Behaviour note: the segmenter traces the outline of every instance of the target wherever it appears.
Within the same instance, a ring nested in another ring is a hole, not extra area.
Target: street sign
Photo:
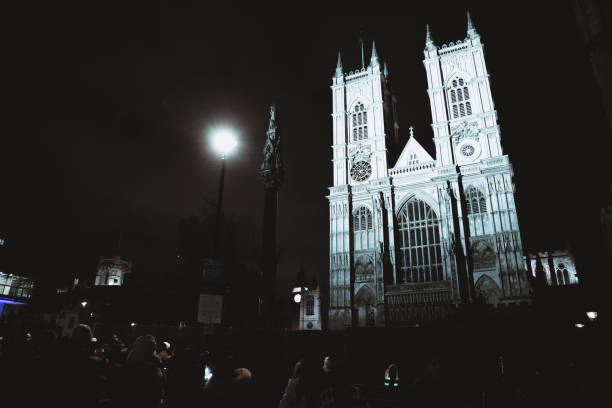
[[[200,294],[199,299],[198,313],[198,317],[197,321],[201,323],[214,323],[219,324],[221,323],[222,309],[222,303],[223,297],[220,295]]]

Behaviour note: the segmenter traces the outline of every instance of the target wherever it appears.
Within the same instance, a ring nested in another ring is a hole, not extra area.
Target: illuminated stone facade
[[[547,284],[550,286],[556,286],[575,285],[579,283],[579,278],[575,263],[574,255],[566,250],[556,250],[552,251],[539,252],[536,254],[529,254],[525,257],[526,267],[531,273],[534,278],[536,277],[536,270],[537,256],[539,258],[546,277]],[[550,274],[552,270],[554,273]]]
[[[491,304],[528,302],[530,290],[525,271],[515,203],[511,163],[502,150],[499,129],[480,37],[468,16],[467,38],[437,48],[427,27],[424,61],[431,112],[435,159],[420,145],[411,126],[407,143],[401,141],[390,77],[386,66],[381,66],[373,43],[369,65],[347,73],[343,71],[340,55],[331,87],[333,104],[333,184],[329,191],[330,237],[330,260],[329,329],[341,329],[352,326],[382,326],[411,324],[442,317],[457,304],[482,296]]]
[[[315,289],[309,290],[305,292],[300,303],[300,307],[299,330],[322,330],[322,307],[322,301],[319,286]]]
[[[112,257],[100,257],[100,260],[98,270],[95,281],[95,286],[119,286],[123,285],[126,274],[131,272],[132,262],[125,260],[118,256]]]

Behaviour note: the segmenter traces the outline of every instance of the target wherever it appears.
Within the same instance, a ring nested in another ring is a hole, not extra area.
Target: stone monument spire
[[[267,188],[276,186],[277,189],[282,182],[284,177],[284,172],[281,155],[280,139],[276,123],[276,107],[271,105],[270,110],[269,127],[267,133],[267,139],[264,148],[264,158],[260,169],[260,173]]]
[[[264,185],[265,192],[262,245],[261,268],[263,276],[259,290],[260,296],[259,301],[262,307],[260,309],[261,313],[260,318],[263,326],[271,326],[274,321],[274,305],[277,265],[277,228],[278,206],[278,191],[284,179],[284,172],[281,155],[280,138],[277,126],[277,115],[276,108],[273,104],[270,108],[269,126],[267,132],[267,137],[263,151],[264,155],[263,161],[259,171]]]

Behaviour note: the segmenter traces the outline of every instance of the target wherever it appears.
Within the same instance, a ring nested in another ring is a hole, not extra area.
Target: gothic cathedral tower
[[[381,199],[391,200],[391,192],[388,175],[389,164],[399,129],[395,120],[395,100],[391,92],[386,69],[380,66],[374,42],[369,65],[344,75],[340,55],[331,87],[333,96],[333,164],[334,184],[330,191],[330,325],[339,328],[354,325],[373,325],[376,321],[383,322],[384,286],[383,265],[385,261],[385,248],[389,247],[388,237],[392,236],[392,221],[383,220],[382,214],[373,210],[381,207]],[[356,310],[355,295],[360,297],[360,310]],[[379,182],[371,189],[370,182],[375,180]]]
[[[467,39],[437,48],[427,27],[424,62],[431,108],[436,157],[432,158],[418,142],[411,127],[408,141],[398,155],[399,129],[395,113],[395,103],[386,66],[381,69],[374,43],[369,66],[344,74],[340,54],[331,87],[333,103],[333,185],[330,189],[330,284],[329,329],[340,329],[351,326],[376,326],[409,324],[442,316],[458,304],[480,297],[495,305],[528,301],[529,290],[522,264],[522,249],[513,192],[512,168],[507,155],[503,154],[483,51],[483,46],[468,14]]]

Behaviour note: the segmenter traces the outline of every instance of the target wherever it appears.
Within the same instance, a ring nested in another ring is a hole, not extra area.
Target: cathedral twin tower
[[[333,100],[333,184],[328,195],[330,214],[330,264],[329,329],[341,329],[352,326],[388,326],[412,324],[442,317],[458,304],[484,299],[488,304],[500,305],[529,301],[529,285],[523,266],[522,248],[514,198],[511,163],[501,149],[500,136],[481,40],[468,15],[467,38],[437,48],[433,41],[428,26],[423,61],[426,71],[436,153],[433,159],[416,139],[411,127],[409,140],[401,147],[394,98],[386,66],[381,67],[374,45],[369,65],[348,73],[343,72],[340,55],[331,87]]]

